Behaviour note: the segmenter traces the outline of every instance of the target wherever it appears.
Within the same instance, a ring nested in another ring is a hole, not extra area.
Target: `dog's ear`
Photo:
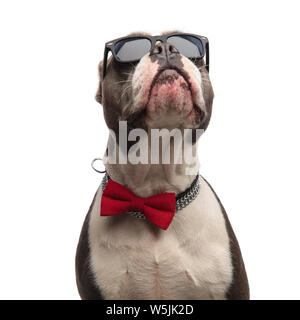
[[[102,73],[103,69],[103,61],[100,61],[99,66],[98,64],[99,79],[99,83],[97,92],[95,97],[96,101],[100,103],[101,105],[102,103],[102,89],[103,71]]]

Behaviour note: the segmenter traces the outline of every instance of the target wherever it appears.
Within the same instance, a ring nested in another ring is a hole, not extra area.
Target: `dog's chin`
[[[153,81],[149,94],[149,99],[146,108],[146,122],[149,127],[163,128],[182,127],[193,127],[197,121],[197,112],[194,105],[189,83],[184,78],[184,77],[174,70],[165,70],[158,75]]]

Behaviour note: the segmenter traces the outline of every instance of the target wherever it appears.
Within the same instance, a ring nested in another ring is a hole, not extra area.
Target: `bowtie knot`
[[[164,230],[166,230],[170,224],[174,216],[176,207],[176,198],[175,193],[162,193],[146,198],[138,197],[128,189],[122,185],[110,179],[107,184],[103,192],[101,200],[101,216],[105,216],[121,214],[131,211],[135,211],[143,213],[147,219]]]
[[[145,199],[142,198],[137,196],[133,196],[130,203],[130,207],[129,211],[134,211],[144,213],[144,209]]]

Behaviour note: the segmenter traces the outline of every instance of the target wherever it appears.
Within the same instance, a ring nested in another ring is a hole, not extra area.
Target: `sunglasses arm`
[[[106,74],[107,61],[108,53],[111,50],[107,47],[105,47],[104,54],[103,63],[102,78],[103,80]]]
[[[206,53],[205,58],[206,56],[206,68],[209,73],[209,44],[207,41],[206,48]]]

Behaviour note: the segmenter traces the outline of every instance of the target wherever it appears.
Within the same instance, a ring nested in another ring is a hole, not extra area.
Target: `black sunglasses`
[[[193,34],[181,33],[175,33],[161,36],[129,36],[120,38],[107,42],[105,46],[103,64],[103,78],[105,77],[107,65],[107,57],[110,50],[114,57],[118,62],[125,63],[130,63],[138,61],[155,47],[157,41],[164,43],[168,43],[176,47],[181,54],[190,59],[201,59],[205,56],[206,60],[204,65],[209,72],[209,43],[207,38],[203,36]]]

